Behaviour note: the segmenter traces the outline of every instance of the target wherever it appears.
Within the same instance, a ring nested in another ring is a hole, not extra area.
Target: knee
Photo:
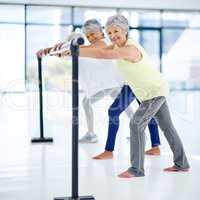
[[[166,124],[159,124],[160,129],[164,132],[170,131],[169,130],[173,127],[170,127]],[[174,130],[174,127],[173,128]]]
[[[82,101],[82,104],[84,108],[88,106],[86,105],[89,105],[89,101],[90,101],[88,98],[84,97]]]
[[[108,110],[108,116],[110,117],[114,117],[116,114],[116,110],[111,106]]]
[[[129,125],[130,129],[137,129],[142,126],[142,121],[136,117],[134,116],[133,116],[130,121]]]

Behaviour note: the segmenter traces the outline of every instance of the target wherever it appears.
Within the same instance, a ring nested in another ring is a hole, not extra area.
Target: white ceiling
[[[0,0],[0,3],[8,3],[33,4],[37,4],[58,5],[66,5],[77,6],[81,6],[108,7],[129,8],[137,8],[158,9],[174,9],[195,10],[200,10],[200,0],[100,0],[102,1],[94,0]]]

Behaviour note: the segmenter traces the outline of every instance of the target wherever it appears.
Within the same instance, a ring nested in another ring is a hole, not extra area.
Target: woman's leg
[[[120,93],[114,101],[112,105],[110,107],[108,111],[109,119],[109,123],[107,140],[104,153],[93,158],[96,159],[103,159],[112,158],[112,152],[114,149],[117,131],[118,131],[120,121],[119,118],[120,114],[125,110],[134,99],[135,97],[131,89],[128,85],[124,85]]]
[[[130,123],[131,137],[131,167],[126,171],[120,174],[119,177],[127,178],[131,177],[144,176],[144,130],[152,117],[155,116],[158,121],[159,125],[163,131],[173,152],[174,156],[174,160],[175,166],[165,169],[168,171],[179,171],[184,171],[188,170],[189,166],[182,144],[178,135],[172,123],[167,105],[165,97],[158,97],[151,100],[145,101],[139,107]]]
[[[158,97],[153,99],[142,102],[130,122],[130,133],[131,139],[130,137],[131,163],[131,167],[126,171],[120,174],[119,177],[127,178],[135,176],[137,177],[142,176],[144,176],[144,164],[145,144],[145,138],[144,134],[145,129],[150,121],[153,117],[158,111],[162,104],[164,103],[165,99],[164,97]]]
[[[129,106],[125,109],[125,113],[128,117],[130,120],[132,118],[134,113],[131,107]],[[118,96],[121,91],[122,87],[120,90],[118,88],[114,89],[113,89],[112,93],[109,95],[115,100],[117,96]],[[133,95],[135,96],[132,90],[131,90]]]
[[[94,131],[94,122],[93,111],[92,107],[91,100],[90,98],[84,97],[83,102],[82,100],[82,105],[85,113],[86,119],[87,124],[88,132],[93,133]]]
[[[159,132],[157,123],[155,119],[153,118],[152,118],[148,125],[149,130],[150,134],[152,148],[146,151],[145,153],[148,155],[160,155],[160,147],[159,149],[160,141]],[[131,107],[129,105],[125,110],[126,115],[131,119],[132,118],[134,113]],[[111,97],[116,98],[117,95],[115,94],[119,94],[119,93],[118,89],[116,89],[112,91],[111,96]],[[138,99],[136,99],[139,105],[140,105],[140,103]]]
[[[156,120],[153,118],[152,118],[148,125],[151,141],[151,144],[152,148],[146,151],[145,154],[150,155],[160,155],[160,149],[159,147],[160,143],[160,139],[159,135],[158,126]]]
[[[150,155],[160,155],[160,149],[159,147],[160,143],[160,139],[159,135],[158,126],[156,120],[153,118],[152,118],[149,123],[148,126],[151,140],[151,144],[152,148],[146,151],[145,154]],[[138,99],[137,101],[140,106],[140,103]]]
[[[97,135],[94,132],[94,116],[93,112],[92,105],[93,104],[97,102],[109,94],[110,94],[111,90],[112,89],[106,89],[104,90],[103,90],[90,97],[84,97],[83,102],[82,100],[82,105],[85,113],[87,125],[88,130],[86,134],[79,140],[79,142],[84,143],[94,143],[98,141]]]
[[[132,118],[134,113],[132,107],[130,105],[125,109],[125,113],[130,120]],[[120,91],[117,89],[115,89],[111,94],[110,96],[115,100],[117,96],[120,92],[121,90]],[[130,140],[130,133],[126,138],[129,140]]]
[[[156,147],[160,145],[160,140],[158,128],[158,125],[155,119],[153,118],[152,118],[148,125],[149,130],[150,134],[152,147]]]
[[[134,113],[133,110],[130,105],[124,110],[124,111],[128,118],[131,119],[132,118]],[[119,94],[120,93],[122,88],[116,88],[115,90],[114,88],[110,95],[113,99],[114,101],[116,98]],[[134,93],[133,95],[135,96]]]
[[[119,118],[120,114],[126,109],[135,98],[135,96],[132,91],[130,87],[128,85],[124,85],[120,93],[114,101],[112,105],[110,107],[108,111],[109,119],[108,135],[106,145],[105,150],[109,151],[113,151],[114,149],[116,137],[117,132],[119,128],[120,121]]]
[[[172,167],[166,168],[165,171],[188,171],[190,166],[189,165],[183,146],[183,145],[177,132],[172,122],[168,106],[166,100],[156,114],[155,117],[157,120],[160,127],[164,134],[173,153],[174,166]]]
[[[98,137],[97,136],[94,132],[94,122],[93,111],[92,107],[91,100],[90,98],[84,97],[83,102],[82,100],[82,105],[85,113],[87,125],[87,129],[88,129],[85,135],[80,139],[79,140],[80,143],[96,143],[98,141]]]

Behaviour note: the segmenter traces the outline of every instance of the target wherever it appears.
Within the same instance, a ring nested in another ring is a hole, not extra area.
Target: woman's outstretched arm
[[[87,57],[103,59],[126,59],[135,62],[139,61],[141,58],[141,54],[139,50],[133,46],[124,46],[126,47],[121,47],[116,49],[104,48],[83,48],[85,49],[80,48],[80,56],[83,57]]]

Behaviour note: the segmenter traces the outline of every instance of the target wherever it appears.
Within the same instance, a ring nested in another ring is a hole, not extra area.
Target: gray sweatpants
[[[93,113],[92,104],[96,103],[97,102],[106,96],[111,96],[114,100],[120,92],[121,91],[121,87],[117,88],[106,89],[99,92],[89,98],[85,97],[84,98],[82,102],[82,103],[84,110],[86,118],[88,130],[88,132],[94,132],[94,117]],[[131,119],[133,115],[133,111],[131,107],[129,106],[125,111],[128,117]]]
[[[131,140],[130,144],[131,156],[130,154],[131,160],[131,166],[128,171],[136,176],[144,176],[144,162],[145,146],[145,142],[144,131],[150,120],[154,117],[157,121],[159,126],[163,132],[168,142],[173,153],[174,164],[177,168],[184,169],[189,168],[189,164],[186,157],[184,150],[183,145],[172,122],[169,111],[167,103],[165,97],[157,97],[150,100],[144,101],[141,104],[138,109],[135,113],[130,122],[130,130]]]

